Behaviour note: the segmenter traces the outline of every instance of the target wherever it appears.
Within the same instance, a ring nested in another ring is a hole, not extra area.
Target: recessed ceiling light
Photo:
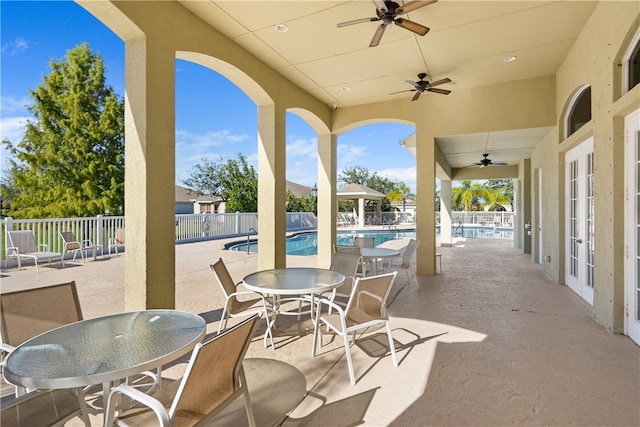
[[[276,31],[281,32],[283,33],[288,31],[288,26],[285,24],[278,24],[274,27]]]
[[[352,89],[349,87],[349,86],[345,86],[340,89],[343,91],[348,91]]]
[[[517,56],[508,56],[504,58],[503,61],[509,63],[507,62],[512,62],[516,60],[517,58]]]

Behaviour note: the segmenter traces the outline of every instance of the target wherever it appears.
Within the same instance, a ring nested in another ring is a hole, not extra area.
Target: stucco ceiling
[[[556,72],[597,4],[593,1],[517,1],[511,0],[477,1],[442,0],[404,15],[408,19],[429,27],[430,31],[422,37],[394,24],[388,27],[379,46],[370,48],[369,44],[379,22],[369,22],[338,28],[336,23],[375,16],[375,4],[368,0],[338,1],[291,1],[180,1],[183,5],[296,84],[326,104],[340,108],[369,103],[412,97],[414,92],[391,94],[412,88],[405,80],[417,81],[417,73],[426,72],[430,82],[448,77],[453,81],[438,88],[453,90],[550,75]],[[451,166],[460,166],[479,161],[487,138],[486,134],[448,137],[437,142]],[[520,130],[509,136],[518,138],[518,151],[499,153],[499,141],[506,135],[490,133],[492,160],[513,162],[527,157],[545,130]],[[429,102],[429,97],[447,96],[425,92],[417,102]],[[285,24],[289,29],[285,32],[276,31],[277,24]],[[516,61],[504,62],[508,56],[517,56]]]

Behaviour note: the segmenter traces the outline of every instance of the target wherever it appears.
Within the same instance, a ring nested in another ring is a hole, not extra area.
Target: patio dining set
[[[239,283],[233,280],[222,258],[209,265],[225,299],[217,334],[206,338],[206,321],[201,315],[179,310],[140,310],[84,319],[75,282],[4,293],[0,297],[2,367],[3,379],[15,387],[14,395],[3,397],[0,412],[2,425],[61,425],[77,416],[87,426],[91,425],[90,414],[99,417],[107,426],[125,420],[127,425],[147,425],[154,420],[162,425],[194,425],[213,418],[239,397],[243,397],[248,425],[255,425],[252,403],[242,362],[260,321],[265,321],[264,346],[277,351],[273,333],[277,328],[277,318],[282,315],[309,316],[313,326],[312,358],[323,344],[322,333],[342,337],[351,385],[357,384],[350,351],[356,339],[356,333],[385,328],[394,368],[398,366],[386,303],[398,271],[391,271],[392,258],[403,259],[403,251],[369,247],[369,242],[357,242],[352,248],[336,246],[330,268],[291,268],[264,270],[247,275]],[[162,374],[163,367],[191,354],[182,377],[168,384]],[[412,240],[404,253],[415,251],[418,242]],[[245,318],[228,328],[228,319],[237,317]]]

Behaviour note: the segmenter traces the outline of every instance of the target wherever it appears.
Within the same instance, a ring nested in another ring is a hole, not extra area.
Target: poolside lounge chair
[[[33,230],[21,230],[19,231],[7,231],[7,258],[16,258],[18,262],[18,269],[21,269],[21,260],[24,258],[34,260],[37,272],[39,272],[38,262],[47,261],[50,266],[52,261],[59,261],[64,269],[63,253],[49,251],[48,244],[37,244]]]

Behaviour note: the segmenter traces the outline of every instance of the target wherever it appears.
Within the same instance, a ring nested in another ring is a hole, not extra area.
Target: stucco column
[[[365,225],[365,199],[363,198],[359,198],[358,201],[358,223],[360,228],[363,228]]]
[[[285,110],[274,105],[274,104],[258,106],[258,235],[258,270],[286,267],[286,146],[285,139],[286,121]]]
[[[416,161],[417,165],[416,200],[416,235],[420,243],[417,249],[416,258],[416,269],[418,275],[435,275],[435,246],[436,242],[435,205],[435,185],[436,173],[435,150],[436,146],[434,136],[430,135],[427,129],[422,129],[419,121],[416,127]]]
[[[336,187],[337,173],[337,136],[330,134],[318,135],[318,179],[317,210],[318,232],[317,236],[318,252],[317,262],[319,266],[328,268],[331,262],[333,247],[336,241],[336,235],[337,191]]]
[[[519,191],[517,195],[519,208],[516,214],[516,218],[514,228],[516,225],[523,238],[514,240],[514,246],[522,249],[523,253],[531,254],[531,242],[533,231],[531,228],[525,229],[525,224],[531,224],[532,213],[531,184],[531,159],[525,159],[520,163],[519,172],[518,184]]]
[[[448,247],[452,246],[452,180],[441,180],[440,191],[440,245],[444,247]]]
[[[382,221],[382,200],[378,200],[376,204],[376,214],[377,220],[381,225]]]
[[[164,47],[163,43],[153,43],[142,37],[126,42],[125,54],[125,78],[126,86],[125,111],[125,310],[175,308],[175,199],[174,195],[175,177],[175,149],[174,52]]]

